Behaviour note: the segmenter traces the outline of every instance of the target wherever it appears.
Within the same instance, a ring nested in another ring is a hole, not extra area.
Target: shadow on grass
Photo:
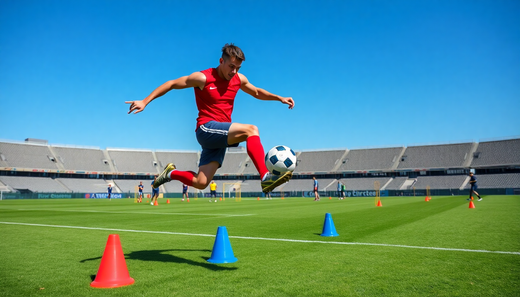
[[[236,270],[238,267],[224,267],[209,263],[195,261],[177,256],[165,252],[211,252],[211,250],[203,249],[205,250],[181,249],[168,249],[166,250],[149,250],[135,251],[125,254],[125,259],[132,260],[148,261],[152,261],[170,263],[186,264],[200,267],[215,271],[232,270]],[[92,258],[81,260],[80,263],[83,263],[87,261],[99,260],[102,257],[95,257],[97,258]],[[207,260],[207,258],[203,257],[202,258]]]

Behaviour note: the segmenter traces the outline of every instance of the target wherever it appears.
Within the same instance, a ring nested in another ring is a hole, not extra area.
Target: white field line
[[[286,239],[278,238],[247,237],[244,236],[228,236],[229,238],[254,240],[275,241],[299,243],[316,243],[325,244],[348,245],[354,245],[375,246],[404,248],[449,251],[463,252],[486,253],[503,254],[520,255],[520,252],[500,251],[479,250],[471,249],[450,248],[434,247],[413,246],[405,245],[388,244],[372,243],[350,242],[323,241],[307,240]],[[9,222],[4,222],[0,221],[0,224],[34,226],[43,227],[66,228],[73,229],[96,230],[121,232],[144,233],[157,234],[180,235],[192,236],[213,237],[216,235],[208,234],[184,233],[179,232],[157,231],[137,230],[125,229],[103,228],[94,227],[74,226],[40,224]]]
[[[165,215],[175,215],[196,216],[200,216],[233,217],[250,216],[255,214],[239,214],[235,215],[229,214],[211,214],[189,213],[171,213],[149,212],[134,212],[112,211],[108,211],[86,210],[70,210],[48,209],[35,209],[26,208],[22,209],[15,209],[21,211],[40,211],[63,212],[76,212],[99,213],[122,214],[142,214]]]

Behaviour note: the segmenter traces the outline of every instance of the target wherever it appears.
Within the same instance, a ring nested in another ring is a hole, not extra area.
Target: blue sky
[[[100,147],[200,150],[194,132],[197,112],[192,89],[173,91],[151,103],[143,113],[128,116],[125,101],[142,99],[165,81],[218,65],[221,47],[230,41],[241,47],[247,56],[241,71],[255,85],[276,94],[293,97],[296,103],[292,111],[282,104],[257,100],[241,92],[236,99],[233,121],[258,125],[266,152],[273,145],[284,144],[298,150],[374,147],[487,140],[486,139],[520,136],[520,1],[505,1],[325,1],[53,1],[0,0],[0,138],[5,140],[46,139],[49,143]]]

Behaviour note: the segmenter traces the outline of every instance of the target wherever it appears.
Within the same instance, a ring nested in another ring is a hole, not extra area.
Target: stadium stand
[[[243,172],[243,167],[245,167],[246,160],[248,156],[246,152],[235,152],[227,150],[229,151],[226,153],[224,161],[221,168],[218,169],[217,174],[239,174]]]
[[[520,173],[507,173],[503,174],[495,174],[477,175],[477,184],[479,188],[520,188]],[[465,188],[469,189],[470,185],[468,183]]]
[[[508,140],[486,142],[479,143],[477,149],[473,154],[473,160],[471,164],[472,167],[492,166],[509,165],[520,165],[520,139],[512,139]]]
[[[380,189],[384,187],[385,184],[392,178],[388,177],[379,177],[375,178],[356,178],[340,179],[341,182],[345,184],[347,192],[349,190],[373,190],[375,189],[374,184],[376,181],[380,183]]]
[[[312,192],[312,175],[321,173],[323,178],[319,178],[320,191],[336,191],[336,179],[341,175],[349,190],[373,190],[373,181],[379,181],[382,190],[409,190],[417,171],[422,171],[415,185],[415,189],[424,189],[428,186],[432,189],[464,189],[468,180],[467,173],[470,168],[478,168],[479,188],[501,189],[512,188],[520,188],[520,139],[511,139],[476,143],[469,143],[366,149],[297,152],[297,165],[294,179],[274,191],[297,191]],[[158,174],[167,163],[172,162],[181,170],[198,171],[199,152],[154,151],[148,150],[116,149],[106,149],[53,145],[48,145],[46,141],[29,141],[24,142],[0,141],[0,186],[4,184],[15,191],[92,193],[106,192],[107,183],[113,183],[115,192],[134,192],[140,177],[145,187],[145,193],[149,193],[152,176]],[[242,192],[261,192],[260,181],[243,178],[243,174],[257,175],[256,168],[243,147],[229,148],[223,166],[217,172],[215,180],[219,186],[218,191],[223,191],[222,183],[241,182]],[[182,184],[177,181],[172,181],[161,186],[161,193],[182,193]],[[195,193],[195,189],[190,186],[190,193]]]
[[[163,151],[156,151],[155,154],[159,163],[161,173],[163,169],[168,163],[172,163],[180,170],[185,170],[197,172],[198,168],[199,154],[196,152],[185,152]]]
[[[154,159],[152,151],[127,150],[119,149],[107,149],[109,155],[113,161],[113,163],[118,172],[143,173],[149,173],[156,174],[162,171],[158,163]]]
[[[55,158],[49,149],[48,145],[24,143],[14,143],[0,142],[0,154],[3,156],[5,167],[9,167],[33,169],[45,169],[56,170],[58,169]]]
[[[356,171],[379,170],[387,170],[394,169],[405,147],[395,147],[393,148],[365,149],[354,149],[349,151],[345,158],[341,161],[341,165],[338,169],[338,171]]]
[[[55,179],[73,192],[84,193],[103,193],[107,192],[109,182],[102,179],[94,179],[72,178],[59,178]],[[115,194],[117,191],[117,189],[112,183],[113,191]]]
[[[85,171],[104,172],[110,172],[109,161],[105,157],[103,153],[100,149],[96,149],[78,148],[67,147],[51,146],[51,148],[54,152],[57,160],[62,164],[65,170]]]
[[[381,189],[384,190],[401,190],[401,188],[405,182],[407,179],[408,181],[408,177],[396,177],[392,179],[392,180],[387,186],[383,188],[383,185]]]
[[[417,183],[414,185],[415,189],[425,189],[429,186],[432,189],[458,189],[461,187],[467,176],[463,175],[455,175],[453,176],[422,176],[418,177]]]
[[[294,173],[318,172],[331,172],[344,154],[346,150],[333,150],[329,151],[313,151],[301,152],[297,157],[297,165]]]
[[[151,193],[151,180],[146,180],[120,179],[117,179],[113,180],[114,184],[120,189],[122,193],[132,193],[137,192],[136,188],[139,184],[140,181],[142,181],[144,186],[143,191],[145,193]]]
[[[15,190],[28,190],[34,192],[59,192],[63,193],[68,192],[72,191],[66,187],[55,180],[51,178],[45,177],[36,177],[14,176],[0,176],[0,180],[11,188]]]
[[[274,190],[274,192],[283,191],[306,191],[313,192],[313,179],[294,179]],[[333,191],[337,188],[335,183],[336,179],[330,178],[322,178],[324,179],[318,178],[319,186],[319,191],[331,190]]]
[[[399,161],[398,169],[413,169],[420,168],[418,169],[435,168],[454,168],[463,166],[467,158],[471,158],[470,153],[473,143],[461,143],[459,144],[433,145],[407,147]]]

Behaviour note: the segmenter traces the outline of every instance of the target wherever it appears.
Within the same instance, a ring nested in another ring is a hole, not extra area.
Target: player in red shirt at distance
[[[209,184],[217,170],[222,165],[227,147],[236,146],[241,142],[246,141],[246,149],[260,175],[262,191],[268,193],[281,184],[289,181],[292,176],[291,172],[275,175],[269,173],[264,161],[265,153],[260,140],[258,128],[254,125],[231,122],[231,117],[235,96],[239,89],[260,100],[266,100],[279,101],[292,109],[295,103],[291,97],[283,97],[273,94],[250,83],[244,75],[238,72],[245,60],[245,56],[240,48],[232,44],[226,44],[222,49],[222,54],[217,68],[212,68],[168,81],[160,86],[144,99],[139,101],[126,101],[130,106],[129,114],[142,112],[150,102],[174,89],[194,88],[197,106],[199,111],[196,131],[197,139],[202,148],[198,172],[177,170],[173,163],[168,163],[153,185],[154,189],[173,179],[198,189],[204,189]]]

